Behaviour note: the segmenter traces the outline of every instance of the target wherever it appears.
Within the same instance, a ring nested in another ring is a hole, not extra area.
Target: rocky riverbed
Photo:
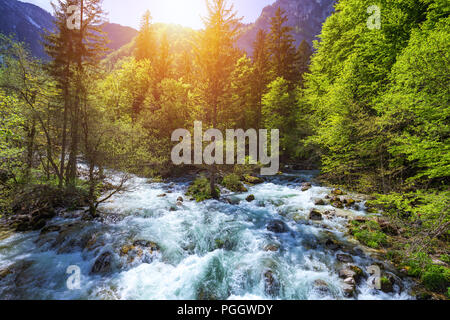
[[[245,193],[225,192],[220,200],[210,200],[199,203],[189,199],[185,194],[189,185],[187,178],[158,184],[135,176],[129,183],[130,191],[113,197],[100,208],[102,216],[96,220],[85,219],[82,210],[62,210],[30,231],[20,232],[0,230],[0,299],[273,299],[411,299],[409,292],[412,283],[383,261],[378,251],[365,248],[348,234],[349,220],[364,220],[367,216],[364,195],[344,195],[342,191],[319,186],[313,182],[314,171],[296,171],[273,177],[255,185],[247,184]],[[80,271],[80,287],[74,289],[67,285],[72,273],[66,273],[71,266]],[[379,269],[384,280],[380,289],[374,288],[374,281],[369,272],[375,266]]]

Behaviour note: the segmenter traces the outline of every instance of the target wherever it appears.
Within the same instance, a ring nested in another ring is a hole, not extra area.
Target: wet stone
[[[269,223],[267,226],[267,230],[276,233],[283,233],[288,232],[288,228],[286,224],[283,221],[279,220],[274,220],[270,222]]]

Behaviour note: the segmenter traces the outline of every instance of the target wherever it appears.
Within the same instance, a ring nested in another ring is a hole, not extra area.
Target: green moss
[[[197,202],[201,202],[205,200],[212,199],[210,184],[209,180],[206,177],[202,176],[198,178],[197,178],[189,188],[187,194],[188,196],[192,196]],[[220,189],[216,187],[216,190],[217,194],[220,194]]]

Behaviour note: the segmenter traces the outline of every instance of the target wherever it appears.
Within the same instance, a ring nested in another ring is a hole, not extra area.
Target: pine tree
[[[152,18],[151,14],[148,9],[144,14],[141,21],[140,30],[137,39],[136,47],[135,56],[137,60],[148,59],[152,62],[155,60],[156,52],[156,46],[155,33],[152,24]]]
[[[264,30],[260,29],[257,34],[256,40],[253,45],[253,66],[254,64],[253,75],[252,92],[255,98],[257,110],[256,115],[256,126],[258,129],[262,127],[262,99],[263,95],[267,92],[267,86],[270,81],[270,54],[268,48],[267,34]]]
[[[311,48],[309,44],[304,40],[300,43],[297,52],[296,67],[296,71],[298,74],[301,86],[303,86],[303,75],[309,71],[309,66],[311,57],[313,53]]]
[[[294,39],[291,33],[293,28],[285,25],[288,20],[286,13],[281,7],[278,7],[275,16],[271,18],[271,26],[269,36],[269,49],[271,56],[272,76],[272,80],[281,77],[294,84],[297,76],[295,71],[296,55],[296,49],[294,43]]]
[[[63,107],[63,117],[61,139],[61,150],[59,174],[59,187],[62,187],[65,174],[65,165],[67,146],[67,131],[69,112],[72,106],[72,102],[70,96],[71,82],[73,78],[73,71],[72,67],[76,60],[75,53],[75,30],[70,30],[67,26],[67,13],[70,2],[58,0],[57,4],[52,3],[55,20],[55,32],[47,31],[44,37],[44,45],[46,53],[52,59],[46,66],[50,74],[55,78],[62,93]]]
[[[203,90],[204,100],[206,104],[205,111],[208,125],[216,129],[219,122],[218,114],[227,106],[222,99],[230,88],[230,78],[234,68],[237,55],[234,47],[238,34],[238,28],[240,19],[236,18],[233,6],[229,6],[225,0],[209,0],[207,4],[208,15],[204,18],[205,24],[205,29],[199,32],[196,49],[197,59],[200,69],[201,77],[205,84]],[[216,169],[213,164],[210,168],[210,188],[212,197],[217,198],[218,196],[215,186],[215,181]]]
[[[100,26],[103,21],[104,12],[101,6],[101,0],[58,0],[57,4],[53,6],[55,13],[56,20],[54,32],[46,36],[46,51],[52,59],[48,66],[50,72],[58,82],[63,93],[64,109],[60,171],[61,177],[66,172],[65,178],[68,185],[74,185],[77,173],[77,159],[79,148],[79,138],[80,106],[82,102],[84,73],[86,67],[90,68],[96,66],[106,51],[106,40]],[[67,8],[74,5],[80,8],[80,19],[79,28],[68,28],[67,23],[70,14]],[[66,155],[67,135],[66,131],[70,120],[70,143],[68,164],[66,169],[64,169]]]

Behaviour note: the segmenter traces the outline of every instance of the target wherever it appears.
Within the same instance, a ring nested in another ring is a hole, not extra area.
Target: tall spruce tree
[[[204,19],[205,25],[205,29],[199,32],[195,48],[201,75],[204,82],[203,93],[205,104],[205,112],[208,125],[217,128],[219,121],[218,114],[227,107],[223,99],[230,86],[230,80],[237,58],[237,52],[234,47],[238,34],[238,28],[240,20],[236,16],[233,6],[228,6],[226,0],[209,0],[207,4],[208,15]],[[219,196],[216,190],[215,183],[216,169],[214,165],[209,166],[210,176],[210,184],[211,196],[216,199]]]
[[[272,77],[272,81],[280,76],[291,83],[294,83],[298,76],[295,71],[296,57],[296,50],[292,33],[293,28],[285,25],[288,20],[288,18],[285,11],[279,6],[274,17],[271,18],[271,26],[269,36],[269,51],[271,55]]]
[[[140,29],[136,42],[136,47],[135,56],[137,60],[141,60],[146,59],[150,60],[152,62],[155,60],[156,56],[157,47],[156,43],[155,34],[152,23],[152,18],[151,14],[148,9],[144,14],[141,20]]]
[[[77,176],[77,158],[79,150],[79,138],[80,106],[82,102],[84,73],[86,67],[95,67],[106,51],[106,40],[100,26],[104,20],[104,12],[101,6],[102,0],[58,0],[58,3],[53,6],[56,19],[55,30],[46,36],[46,51],[52,59],[48,66],[49,71],[56,79],[60,85],[64,102],[64,111],[60,172],[62,176],[65,170],[66,184],[73,186]],[[69,27],[68,21],[72,18],[73,12],[68,9],[72,6],[79,7],[79,15],[73,27]],[[69,158],[66,170],[64,168],[68,135],[70,136]],[[69,135],[67,131],[70,121],[70,130]]]
[[[253,45],[253,63],[254,67],[253,71],[253,75],[252,91],[254,95],[256,103],[256,125],[258,129],[262,127],[262,99],[263,95],[267,92],[267,86],[270,81],[270,54],[268,48],[268,40],[267,34],[264,30],[260,29],[257,34],[256,40]]]

